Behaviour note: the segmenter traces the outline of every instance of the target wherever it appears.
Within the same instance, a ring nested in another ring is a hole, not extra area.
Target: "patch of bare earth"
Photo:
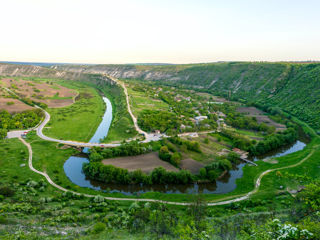
[[[152,171],[154,169],[160,166],[164,168],[168,171],[174,171],[176,172],[180,170],[176,168],[170,164],[161,160],[156,152],[135,156],[122,157],[107,159],[106,159],[101,162],[105,165],[112,165],[116,167],[127,169],[128,171],[132,171],[140,169],[144,172],[148,173]]]
[[[199,162],[192,159],[183,159],[185,160],[181,160],[181,162],[180,167],[185,170],[189,170],[192,174],[198,174],[201,168],[205,167],[204,166],[203,164]]]
[[[277,164],[278,162],[276,159],[272,158],[265,158],[267,159],[263,159],[263,161],[271,164]]]
[[[30,110],[34,109],[34,108],[16,99],[10,98],[0,98],[0,111],[3,110],[5,110],[9,112],[10,114],[22,112],[26,110]],[[8,104],[9,102],[9,106]]]
[[[1,80],[4,86],[12,90],[21,97],[28,98],[34,101],[44,103],[48,105],[48,107],[54,108],[59,107],[64,107],[73,104],[73,99],[77,94],[77,92],[73,90],[67,88],[53,83],[38,82],[34,81],[11,79],[7,79],[3,79]],[[51,98],[56,97],[56,100]]]
[[[259,124],[263,122],[264,123],[270,126],[274,126],[276,129],[276,131],[282,131],[286,130],[286,126],[283,124],[278,123],[269,118],[266,114],[265,116],[266,113],[254,107],[239,107],[237,110],[238,112],[243,113],[251,117],[255,117],[257,120],[257,121]]]

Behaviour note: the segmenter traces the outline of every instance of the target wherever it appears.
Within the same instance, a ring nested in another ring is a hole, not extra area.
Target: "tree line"
[[[148,185],[153,184],[188,184],[194,182],[194,178],[192,174],[188,171],[184,170],[177,172],[167,171],[162,167],[155,168],[150,174],[146,174],[140,170],[141,169],[130,172],[126,169],[119,168],[111,165],[105,165],[100,162],[92,162],[88,163],[83,163],[83,170],[86,176],[87,176],[91,179],[106,183],[132,184],[144,184]]]

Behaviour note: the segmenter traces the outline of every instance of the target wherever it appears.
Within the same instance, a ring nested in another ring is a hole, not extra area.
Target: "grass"
[[[256,137],[263,138],[264,136],[260,133],[255,131],[251,131],[242,129],[232,129],[236,132],[240,134],[245,135],[249,137]]]
[[[170,106],[166,103],[160,100],[154,99],[149,96],[144,92],[140,92],[136,91],[129,87],[127,87],[128,92],[130,100],[130,104],[133,112],[136,117],[139,113],[144,110],[157,110],[168,111]]]
[[[107,193],[86,188],[82,188],[70,182],[64,173],[63,166],[68,157],[75,153],[73,149],[57,149],[57,144],[41,140],[35,135],[31,135],[28,139],[32,146],[34,154],[34,165],[36,169],[47,172],[51,179],[58,182],[63,187],[82,193],[97,194],[105,196],[137,198],[137,196],[126,196],[119,193]],[[243,177],[236,181],[237,187],[234,191],[226,194],[203,194],[203,197],[208,201],[215,201],[233,198],[245,194],[254,188],[255,179],[265,170],[291,165],[300,161],[309,154],[313,147],[318,145],[320,143],[319,139],[315,139],[303,150],[278,158],[278,164],[272,164],[261,161],[257,161],[258,167],[247,165],[243,168]],[[139,195],[139,198],[152,198],[161,200],[182,202],[189,201],[193,195],[187,194],[167,194],[155,192],[150,192]],[[311,161],[307,160],[302,166],[306,166],[307,164],[308,169],[316,169],[309,173],[314,174],[314,178],[319,175],[316,170],[318,170],[319,160],[317,163],[317,156],[319,156],[319,147],[316,152],[310,158]],[[270,177],[268,175],[263,178],[261,187],[257,195],[265,193],[266,194],[274,194],[274,189],[270,187],[270,191],[264,187],[264,180]],[[300,166],[290,169],[290,171],[295,171],[299,172]],[[273,184],[277,183],[278,179],[273,177],[272,180]],[[271,178],[274,174],[270,174]]]
[[[8,139],[4,140],[0,140],[0,146],[1,144],[0,153],[0,164],[1,168],[0,173],[0,180],[1,184],[0,185],[12,182],[18,180],[22,178],[26,179],[31,178],[37,180],[42,177],[41,176],[29,170],[28,163],[28,151],[26,147],[17,139]],[[25,164],[25,166],[20,166],[21,164]]]
[[[100,123],[105,110],[105,106],[101,97],[95,89],[84,85],[76,89],[81,93],[90,94],[90,97],[83,97],[77,98],[77,101],[73,104],[69,106],[61,108],[52,108],[46,109],[51,116],[50,121],[44,129],[44,134],[54,138],[66,140],[71,140],[82,141],[86,142],[90,140]]]
[[[100,89],[106,97],[108,97],[112,104],[112,114],[113,116],[112,121],[107,137],[102,142],[104,143],[119,142],[138,136],[136,131],[131,117],[127,110],[127,106],[125,96],[123,90],[120,86],[116,85],[106,85]]]

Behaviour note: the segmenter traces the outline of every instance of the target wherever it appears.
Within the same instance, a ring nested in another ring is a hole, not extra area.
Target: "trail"
[[[249,199],[250,196],[258,191],[259,187],[260,187],[262,178],[269,173],[275,171],[295,167],[300,165],[312,156],[318,144],[308,155],[299,162],[295,164],[289,166],[272,169],[267,170],[260,174],[255,183],[255,188],[251,191],[243,196],[233,199],[229,200],[225,200],[214,202],[208,202],[207,205],[210,206],[224,205]],[[36,170],[33,166],[32,162],[33,154],[31,145],[19,136],[19,140],[28,148],[29,155],[28,160],[28,165],[31,171],[32,171],[45,177],[49,184],[58,189],[65,192],[70,192],[77,195],[80,195],[91,198],[92,198],[98,195],[85,194],[69,190],[62,187],[53,182],[47,173]],[[189,202],[177,202],[167,201],[152,199],[130,198],[123,198],[107,197],[103,198],[107,200],[123,201],[127,201],[150,202],[156,202],[165,204],[186,206],[194,204]]]

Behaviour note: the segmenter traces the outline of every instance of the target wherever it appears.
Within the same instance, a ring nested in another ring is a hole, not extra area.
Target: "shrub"
[[[0,195],[2,195],[6,197],[10,197],[14,195],[15,191],[10,188],[6,186],[5,187],[1,187],[0,190]]]
[[[5,216],[0,216],[0,224],[6,224],[8,222]]]
[[[103,222],[99,222],[97,223],[92,227],[91,232],[95,234],[99,233],[105,230],[106,228],[106,224],[102,223]]]

